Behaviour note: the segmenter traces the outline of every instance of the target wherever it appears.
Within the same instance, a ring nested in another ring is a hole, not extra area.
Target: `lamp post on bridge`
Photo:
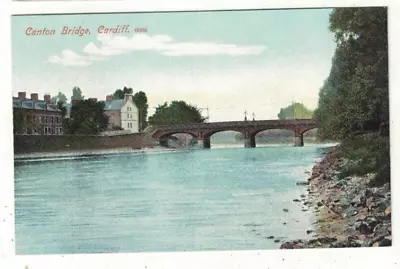
[[[255,121],[255,113],[253,111],[252,115],[253,117],[253,121]]]
[[[244,121],[247,121],[247,111],[245,109],[244,114],[245,117],[244,118]]]

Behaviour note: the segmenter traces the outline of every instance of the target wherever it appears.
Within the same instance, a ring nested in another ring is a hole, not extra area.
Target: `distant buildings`
[[[30,99],[26,98],[26,92],[19,92],[17,97],[13,97],[13,109],[16,113],[21,112],[18,119],[19,129],[18,134],[27,134],[58,135],[63,134],[62,121],[62,111],[57,106],[50,103],[51,95],[44,95],[44,100],[38,100],[38,93],[32,93]]]
[[[113,100],[111,95],[106,97],[105,106],[105,113],[109,118],[109,128],[118,127],[125,129],[123,130],[128,130],[134,133],[139,132],[139,112],[137,107],[134,103],[131,94],[126,94],[124,99]]]

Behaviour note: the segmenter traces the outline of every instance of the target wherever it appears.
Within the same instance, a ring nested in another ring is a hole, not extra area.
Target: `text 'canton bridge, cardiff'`
[[[265,120],[243,121],[220,122],[202,123],[167,125],[154,126],[151,133],[151,137],[157,140],[161,143],[170,137],[175,134],[182,133],[190,134],[197,140],[200,147],[205,148],[210,148],[211,146],[210,139],[213,134],[224,131],[235,131],[243,134],[245,147],[256,147],[256,138],[257,133],[267,130],[276,129],[288,130],[293,132],[294,138],[294,146],[299,147],[304,146],[303,135],[306,131],[317,128],[316,122],[311,119],[285,119],[283,120]]]

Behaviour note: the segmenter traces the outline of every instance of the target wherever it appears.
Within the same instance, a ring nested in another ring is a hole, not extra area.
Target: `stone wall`
[[[68,151],[91,150],[126,148],[140,149],[146,147],[150,147],[152,144],[150,139],[143,133],[134,133],[136,134],[131,134],[112,136],[92,136],[56,135],[14,135],[14,154],[44,152],[64,152]]]

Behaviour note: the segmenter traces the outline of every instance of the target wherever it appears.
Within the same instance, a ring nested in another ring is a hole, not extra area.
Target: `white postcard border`
[[[6,1],[1,4],[0,13],[1,40],[0,45],[0,100],[3,100],[0,110],[2,115],[3,123],[0,129],[2,153],[0,159],[2,174],[0,181],[0,268],[23,268],[28,264],[30,269],[63,268],[200,268],[336,268],[399,268],[400,260],[398,256],[399,251],[400,233],[396,230],[400,225],[399,217],[400,205],[400,200],[396,195],[392,195],[393,228],[393,246],[389,248],[337,249],[237,251],[170,253],[151,253],[68,255],[15,256],[14,228],[14,191],[13,168],[12,107],[9,101],[12,95],[11,74],[11,55],[10,14],[90,13],[113,12],[127,12],[195,10],[221,10],[244,9],[355,6],[389,6],[389,27],[390,93],[392,164],[392,194],[400,193],[398,180],[399,170],[396,164],[400,161],[399,148],[399,141],[393,138],[400,137],[400,129],[397,117],[400,108],[399,91],[400,86],[399,51],[395,49],[400,47],[400,4],[397,0],[389,1],[351,1],[335,0],[324,1],[312,0],[302,1],[294,0],[286,1],[270,0],[268,5],[265,0],[243,1],[216,1],[186,2],[185,0],[161,1],[148,0],[134,3],[126,1],[118,2],[90,1],[40,2],[16,2]]]

